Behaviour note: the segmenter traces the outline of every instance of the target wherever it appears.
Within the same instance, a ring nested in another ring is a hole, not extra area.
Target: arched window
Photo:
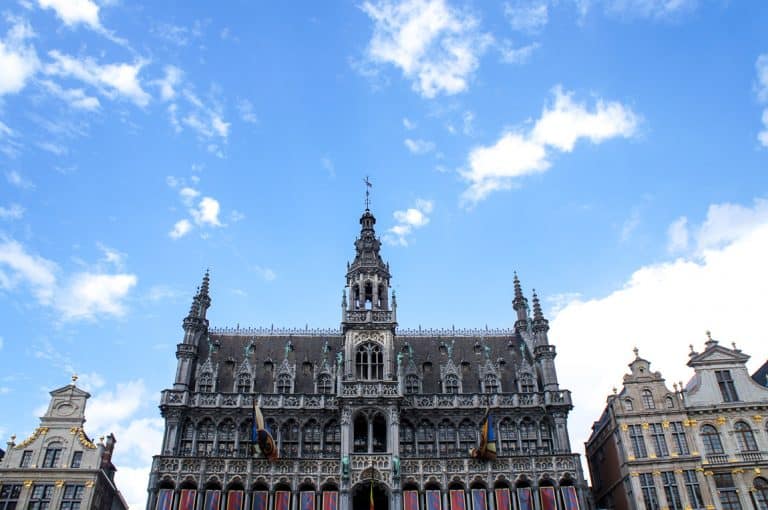
[[[383,353],[380,345],[372,342],[366,342],[358,347],[356,353],[356,371],[358,379],[371,380],[379,380],[383,378]]]
[[[459,384],[458,377],[453,374],[448,374],[444,380],[444,389],[445,393],[452,394],[457,394],[459,391]]]
[[[197,382],[197,392],[213,392],[213,374],[207,372],[200,375]]]
[[[501,450],[503,454],[515,454],[518,450],[518,433],[516,424],[507,417],[500,422],[498,427]]]
[[[754,495],[756,503],[758,510],[768,510],[768,481],[767,479],[760,477],[755,478],[753,483],[754,491]]]
[[[218,428],[218,456],[227,456],[227,457],[235,455],[235,423],[231,420],[227,419],[220,424]]]
[[[667,396],[665,400],[666,402],[666,407],[672,409],[670,408],[674,408],[674,401],[672,397],[671,396]]]
[[[321,450],[321,428],[319,424],[316,420],[310,420],[304,427],[302,433],[302,456],[315,456],[320,454]]]
[[[324,434],[324,453],[333,454],[340,454],[340,449],[341,437],[339,423],[335,420],[331,420],[325,425]]]
[[[736,433],[739,449],[744,452],[758,450],[757,444],[751,427],[747,423],[740,421],[735,424],[734,429]]]
[[[184,423],[181,430],[180,445],[180,455],[185,456],[192,455],[193,453],[194,425],[190,419],[187,419]]]
[[[483,384],[485,393],[498,393],[499,389],[498,378],[493,374],[486,374],[484,378]]]
[[[643,405],[645,409],[655,409],[654,399],[651,391],[647,389],[642,391],[642,399]]]
[[[328,394],[332,393],[332,382],[330,374],[323,374],[319,375],[317,382],[317,389],[318,393],[323,394]]]
[[[457,448],[456,443],[457,435],[455,426],[450,420],[446,419],[438,425],[438,448],[440,456],[455,454]]]
[[[632,399],[628,398],[625,398],[623,402],[625,412],[626,411],[633,411],[633,403]]]
[[[239,393],[249,393],[251,390],[251,379],[250,374],[246,373],[240,373],[237,377],[237,386],[236,391]]]
[[[251,443],[252,426],[253,422],[252,419],[247,419],[240,424],[238,433],[239,437],[239,456],[252,456],[253,454],[252,441]]]
[[[545,421],[540,422],[540,430],[541,446],[543,451],[540,453],[551,453],[553,448],[552,447],[552,437],[551,430],[549,424]]]
[[[402,420],[400,424],[400,432],[399,436],[400,444],[400,453],[404,456],[413,456],[415,453],[415,448],[414,444],[415,440],[415,434],[413,425],[408,420]]]
[[[292,392],[292,378],[290,374],[285,373],[278,375],[277,386],[277,393],[282,394],[288,394]]]
[[[533,379],[530,374],[523,374],[523,375],[520,381],[520,391],[523,393],[531,393],[535,392],[535,384]]]
[[[213,422],[210,418],[207,418],[198,424],[197,435],[197,456],[211,456],[213,452],[213,447],[216,429],[216,428]]]
[[[361,413],[354,418],[353,433],[353,451],[356,453],[367,453],[368,449],[368,422],[366,416]]]
[[[298,423],[292,419],[284,423],[283,424],[280,429],[280,439],[281,443],[279,451],[281,457],[290,458],[298,457],[299,428]]]
[[[386,420],[382,414],[377,414],[373,417],[372,424],[372,453],[382,453],[387,451],[387,427]]]
[[[50,468],[63,467],[58,465],[61,458],[63,449],[62,443],[58,442],[52,442],[46,447],[42,468]]]
[[[707,454],[723,454],[724,452],[719,434],[716,428],[711,425],[706,424],[701,427],[700,432],[704,446],[705,452]]]
[[[435,452],[435,432],[434,425],[428,420],[424,419],[419,424],[416,431],[417,449],[419,456],[433,456]]]
[[[459,445],[460,451],[464,453],[469,452],[470,449],[477,447],[477,426],[469,420],[465,419],[460,423],[458,428],[459,436]]]
[[[420,385],[418,376],[414,375],[408,375],[405,379],[405,394],[414,394],[419,393]]]
[[[520,425],[520,430],[522,453],[536,453],[538,443],[537,440],[537,425],[529,418],[524,418]]]

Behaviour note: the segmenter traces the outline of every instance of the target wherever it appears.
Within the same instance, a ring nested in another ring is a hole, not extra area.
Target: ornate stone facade
[[[630,365],[631,373],[624,376],[623,389],[609,397],[606,408],[586,445],[596,504],[598,508],[615,508],[619,510],[682,510],[699,509],[716,510],[768,509],[768,481],[765,474],[768,469],[768,389],[756,380],[765,376],[750,377],[745,365],[749,357],[735,347],[728,349],[709,337],[702,353],[694,352],[692,345],[688,365],[696,371],[688,385],[675,384],[670,391],[659,372],[652,372],[648,361],[636,356]]]
[[[173,387],[162,392],[160,406],[166,425],[161,455],[155,456],[149,482],[148,510],[156,510],[159,490],[175,490],[174,506],[178,507],[179,490],[197,490],[196,509],[201,510],[206,491],[244,491],[244,509],[255,507],[256,492],[267,491],[271,510],[277,491],[291,491],[291,510],[298,509],[298,493],[338,491],[340,510],[368,509],[372,492],[377,510],[401,510],[404,490],[442,490],[443,510],[448,510],[447,492],[451,489],[489,491],[488,508],[494,510],[493,488],[573,486],[584,509],[586,485],[578,456],[570,450],[566,418],[572,407],[570,392],[559,387],[554,364],[555,349],[547,340],[548,325],[534,292],[532,317],[518,279],[514,280],[515,327],[511,329],[399,329],[397,323],[397,299],[390,287],[390,266],[382,260],[373,216],[367,208],[360,219],[361,231],[355,243],[355,260],[347,265],[346,284],[342,299],[339,330],[210,328],[206,314],[211,302],[207,272],[183,324],[184,338],[177,351],[178,365]],[[257,402],[279,447],[280,460],[272,464],[251,452],[252,403]],[[480,421],[490,407],[496,431],[498,458],[490,463],[469,458],[468,450],[478,445]]]
[[[127,505],[114,483],[115,468],[111,461],[116,439],[111,435],[95,444],[83,430],[86,401],[91,395],[75,386],[73,376],[73,383],[50,393],[52,397],[47,411],[41,419],[39,427],[27,438],[19,443],[15,443],[15,435],[8,441],[6,454],[0,461],[0,508],[38,509],[51,508],[66,510],[127,510]]]

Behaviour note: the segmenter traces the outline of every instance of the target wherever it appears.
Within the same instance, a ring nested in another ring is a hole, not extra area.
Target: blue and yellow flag
[[[265,424],[263,416],[254,398],[253,409],[253,425],[251,433],[252,442],[269,461],[273,461],[277,460],[279,455],[276,444]]]
[[[496,450],[495,431],[492,416],[490,409],[488,409],[481,423],[481,434],[479,447],[470,450],[470,456],[482,460],[491,461],[496,459],[497,454]]]

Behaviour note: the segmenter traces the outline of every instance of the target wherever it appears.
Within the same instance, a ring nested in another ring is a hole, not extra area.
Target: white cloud
[[[407,237],[416,229],[420,228],[428,224],[430,220],[429,216],[434,208],[434,204],[431,200],[417,199],[415,203],[414,207],[403,210],[399,210],[392,213],[397,224],[387,230],[387,233],[383,236],[383,240],[389,244],[404,246],[408,246],[408,241]]]
[[[39,148],[45,151],[58,156],[66,155],[68,152],[68,148],[62,145],[47,141],[43,142],[38,142],[37,145]]]
[[[68,26],[72,26],[83,23],[94,29],[101,29],[101,25],[99,19],[99,6],[90,0],[38,0],[39,6],[44,9],[53,9],[58,17]]]
[[[150,301],[155,302],[169,300],[174,300],[182,294],[179,291],[166,285],[154,285],[148,290],[147,297]]]
[[[39,69],[40,63],[34,46],[27,44],[27,40],[35,35],[27,21],[6,16],[7,20],[12,23],[4,39],[0,40],[0,90],[0,96],[20,92]]]
[[[138,74],[147,62],[140,58],[131,64],[125,63],[100,65],[90,57],[80,59],[65,55],[57,50],[53,50],[48,53],[52,61],[44,66],[44,73],[49,75],[75,78],[96,88],[100,93],[109,98],[122,97],[130,100],[139,106],[146,106],[150,100],[149,94],[143,90]]]
[[[33,183],[22,176],[21,173],[15,170],[11,170],[6,172],[6,178],[8,182],[12,185],[21,189],[34,189],[35,187],[34,183]]]
[[[0,289],[14,290],[20,285],[28,286],[40,305],[52,306],[64,320],[92,319],[99,315],[123,316],[126,310],[124,301],[137,280],[136,275],[123,273],[111,274],[100,271],[87,271],[73,274],[65,287],[59,284],[57,279],[58,265],[40,256],[29,253],[20,243],[12,239],[0,238]]]
[[[97,242],[97,246],[101,252],[102,250],[103,256],[101,262],[111,265],[118,270],[123,270],[125,263],[126,254],[118,251],[103,244],[104,243]]]
[[[511,42],[505,40],[504,43],[500,46],[501,58],[503,62],[511,64],[518,64],[518,65],[526,63],[530,58],[534,51],[540,47],[540,44],[536,42],[520,47],[513,47]]]
[[[246,99],[241,99],[237,101],[237,108],[241,119],[245,122],[253,124],[258,124],[258,118],[254,111],[254,108],[252,102]]]
[[[164,67],[164,76],[162,79],[152,82],[159,87],[162,100],[167,101],[175,98],[177,94],[176,87],[181,83],[183,75],[183,71],[175,66],[169,65]]]
[[[180,189],[179,194],[183,203],[187,206],[191,206],[195,198],[196,198],[200,195],[199,191],[193,188],[189,187],[184,187]]]
[[[328,172],[329,177],[335,177],[335,165],[333,161],[327,156],[321,157],[321,164],[323,168]]]
[[[414,154],[421,155],[431,152],[435,149],[435,145],[433,142],[419,139],[412,139],[408,138],[404,140],[404,144],[409,151]]]
[[[633,17],[646,18],[663,19],[673,17],[694,10],[699,0],[604,0],[603,3],[606,11],[610,14]],[[588,2],[583,2],[583,9],[588,9]]]
[[[687,250],[689,241],[689,237],[687,225],[688,220],[684,215],[676,220],[668,227],[667,234],[668,241],[667,246],[667,251],[670,253],[678,253]]]
[[[169,236],[173,239],[178,239],[184,236],[190,232],[192,228],[192,225],[190,221],[186,219],[182,219],[175,223],[173,229],[169,232]]]
[[[257,273],[260,277],[266,281],[272,281],[276,279],[277,275],[271,268],[256,265],[252,266],[252,270]]]
[[[16,203],[12,203],[7,206],[0,206],[0,219],[5,220],[17,220],[22,218],[25,211],[23,207]]]
[[[534,2],[517,0],[513,2],[506,2],[504,5],[504,13],[513,29],[517,31],[530,32],[536,32],[540,30],[548,23],[548,6],[546,2]]]
[[[756,67],[758,80],[757,89],[758,100],[763,104],[768,104],[768,54],[764,54],[759,56],[756,62]],[[768,106],[763,110],[761,120],[762,120],[763,128],[758,134],[758,139],[762,146],[768,147]]]
[[[57,264],[42,257],[28,253],[22,245],[14,240],[0,237],[0,289],[13,290],[20,284],[29,286],[40,304],[50,304],[55,292]]]
[[[768,220],[756,211],[765,206],[756,201],[751,215],[742,216],[747,224],[737,226],[738,235],[724,243],[687,257],[642,267],[630,275],[622,286],[602,297],[574,299],[553,317],[550,339],[558,348],[558,374],[563,386],[573,391],[575,408],[568,427],[575,436],[573,444],[583,444],[592,422],[599,417],[605,401],[600,396],[609,394],[613,386],[620,387],[626,364],[633,359],[631,348],[638,346],[641,356],[653,363],[653,369],[661,371],[670,387],[673,382],[686,381],[693,375],[687,365],[689,343],[701,350],[708,329],[727,346],[733,341],[753,359],[752,370],[765,361],[765,342],[762,323],[764,312],[764,290],[768,284],[768,272],[764,271],[765,255],[768,251]],[[710,206],[708,217],[725,209],[733,209],[731,203]],[[594,352],[600,351],[600,370],[584,370],[595,365]],[[707,220],[691,230],[707,230]]]
[[[738,204],[726,203],[710,205],[707,212],[707,217],[696,233],[697,248],[700,253],[706,250],[719,248],[738,239],[743,237],[762,225],[768,222],[768,200],[761,198],[756,198],[752,207],[746,207]]]
[[[416,128],[417,127],[416,123],[407,118],[404,117],[402,120],[403,125],[406,130],[412,130]]]
[[[626,219],[622,225],[620,233],[620,240],[624,242],[628,241],[634,232],[640,224],[641,218],[639,209],[634,208],[631,212],[629,217]]]
[[[478,29],[479,22],[470,14],[449,6],[442,0],[406,0],[399,2],[383,0],[375,2],[365,2],[361,9],[374,21],[373,34],[367,49],[367,58],[371,64],[391,64],[399,68],[407,79],[411,80],[413,89],[426,98],[433,98],[439,94],[453,95],[464,91],[469,87],[469,81],[479,65],[479,58],[493,39],[490,35],[481,33]]]
[[[507,130],[494,145],[473,147],[468,157],[468,168],[459,170],[460,175],[470,184],[462,196],[462,202],[471,205],[485,198],[493,191],[510,189],[519,177],[545,171],[551,166],[549,159],[551,149],[570,153],[579,139],[587,139],[596,144],[615,137],[629,137],[634,135],[639,119],[629,108],[616,102],[606,102],[599,98],[591,111],[583,104],[573,102],[572,93],[565,92],[558,86],[553,89],[554,102],[551,107],[545,106],[540,117],[529,132]]]
[[[121,317],[126,313],[126,307],[124,301],[130,291],[137,283],[137,277],[132,274],[113,274],[82,272],[74,275],[67,284],[57,292],[56,306],[65,320],[86,319],[92,319],[101,314]]]
[[[197,112],[191,112],[182,119],[182,123],[195,131],[204,138],[212,138],[217,135],[225,139],[228,134],[230,123],[224,122],[219,114],[213,112],[209,112],[208,118],[203,120]]]
[[[198,225],[202,226],[206,225],[214,227],[219,227],[223,226],[219,220],[220,206],[219,202],[215,199],[211,197],[203,197],[198,204],[197,209],[191,209],[190,212]]]
[[[474,112],[470,111],[465,111],[462,117],[463,128],[462,130],[465,135],[469,136],[473,134],[474,130],[473,124],[475,117]]]

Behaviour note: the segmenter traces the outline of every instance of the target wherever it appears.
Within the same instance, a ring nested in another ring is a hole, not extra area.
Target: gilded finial
[[[10,441],[14,443],[15,443],[16,437],[18,437],[14,434],[13,433],[10,437]]]
[[[635,356],[635,359],[638,359],[639,357],[639,350],[636,346],[633,348],[633,352]]]
[[[72,384],[74,385],[77,381],[79,378],[79,376],[75,373],[74,373],[71,378]]]
[[[709,330],[708,329],[705,333],[707,337],[708,341],[710,341],[712,340],[711,331]]]

